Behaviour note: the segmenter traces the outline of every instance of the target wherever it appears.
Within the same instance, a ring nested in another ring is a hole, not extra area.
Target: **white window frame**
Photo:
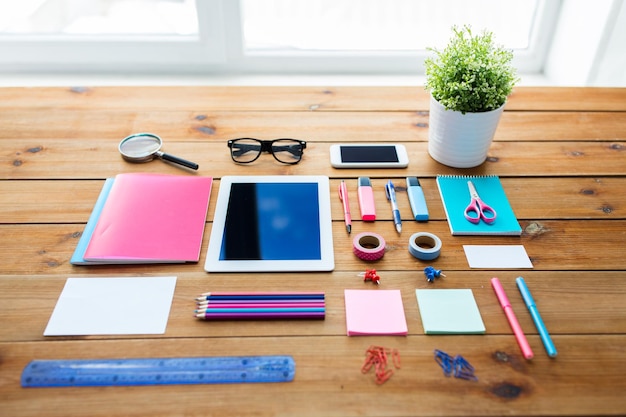
[[[126,73],[150,73],[170,71],[181,72],[191,72],[225,62],[224,24],[222,8],[223,0],[196,0],[198,13],[201,18],[198,36],[147,36],[143,37],[133,36],[131,41],[124,37],[68,36],[47,37],[43,36],[16,36],[8,40],[0,38],[0,72],[75,72]]]
[[[51,73],[64,73],[184,74],[376,74],[390,75],[397,74],[419,75],[424,73],[423,63],[428,51],[352,52],[307,51],[283,53],[260,52],[247,54],[244,50],[240,0],[197,0],[199,36],[195,39],[170,37],[147,37],[131,41],[120,39],[89,37],[51,39],[43,37],[20,37],[13,40],[0,40],[0,72]],[[543,70],[549,45],[545,40],[552,39],[562,0],[543,0],[540,5],[528,51],[515,51],[514,63],[519,73],[538,74]]]

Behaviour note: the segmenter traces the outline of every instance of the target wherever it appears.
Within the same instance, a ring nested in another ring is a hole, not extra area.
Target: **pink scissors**
[[[471,181],[467,182],[471,198],[470,204],[465,208],[464,215],[467,220],[475,224],[479,223],[481,219],[486,223],[489,224],[493,223],[496,219],[496,211],[491,207],[482,201],[477,192],[474,185]]]

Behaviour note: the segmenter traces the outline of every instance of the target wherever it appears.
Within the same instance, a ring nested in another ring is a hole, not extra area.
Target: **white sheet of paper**
[[[465,245],[463,246],[470,268],[534,268],[527,254],[523,245]]]
[[[44,336],[93,335],[144,334],[164,334],[166,328],[176,283],[176,277],[127,277],[121,278],[106,277],[102,278],[68,278],[44,332]]]

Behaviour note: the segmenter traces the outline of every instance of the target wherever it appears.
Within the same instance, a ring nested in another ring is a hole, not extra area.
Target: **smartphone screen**
[[[395,163],[400,162],[396,151],[396,147],[391,145],[360,146],[356,145],[354,146],[341,146],[340,150],[341,154],[341,161],[344,163]]]

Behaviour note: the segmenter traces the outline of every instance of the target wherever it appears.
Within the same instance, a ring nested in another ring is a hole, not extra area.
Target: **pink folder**
[[[208,177],[169,175],[140,173],[118,174],[116,177],[84,255],[85,261],[108,263],[171,263],[198,262],[201,248],[213,178]]]
[[[355,290],[345,289],[345,299],[347,330],[347,336],[366,335],[406,335],[408,331],[400,290]]]

